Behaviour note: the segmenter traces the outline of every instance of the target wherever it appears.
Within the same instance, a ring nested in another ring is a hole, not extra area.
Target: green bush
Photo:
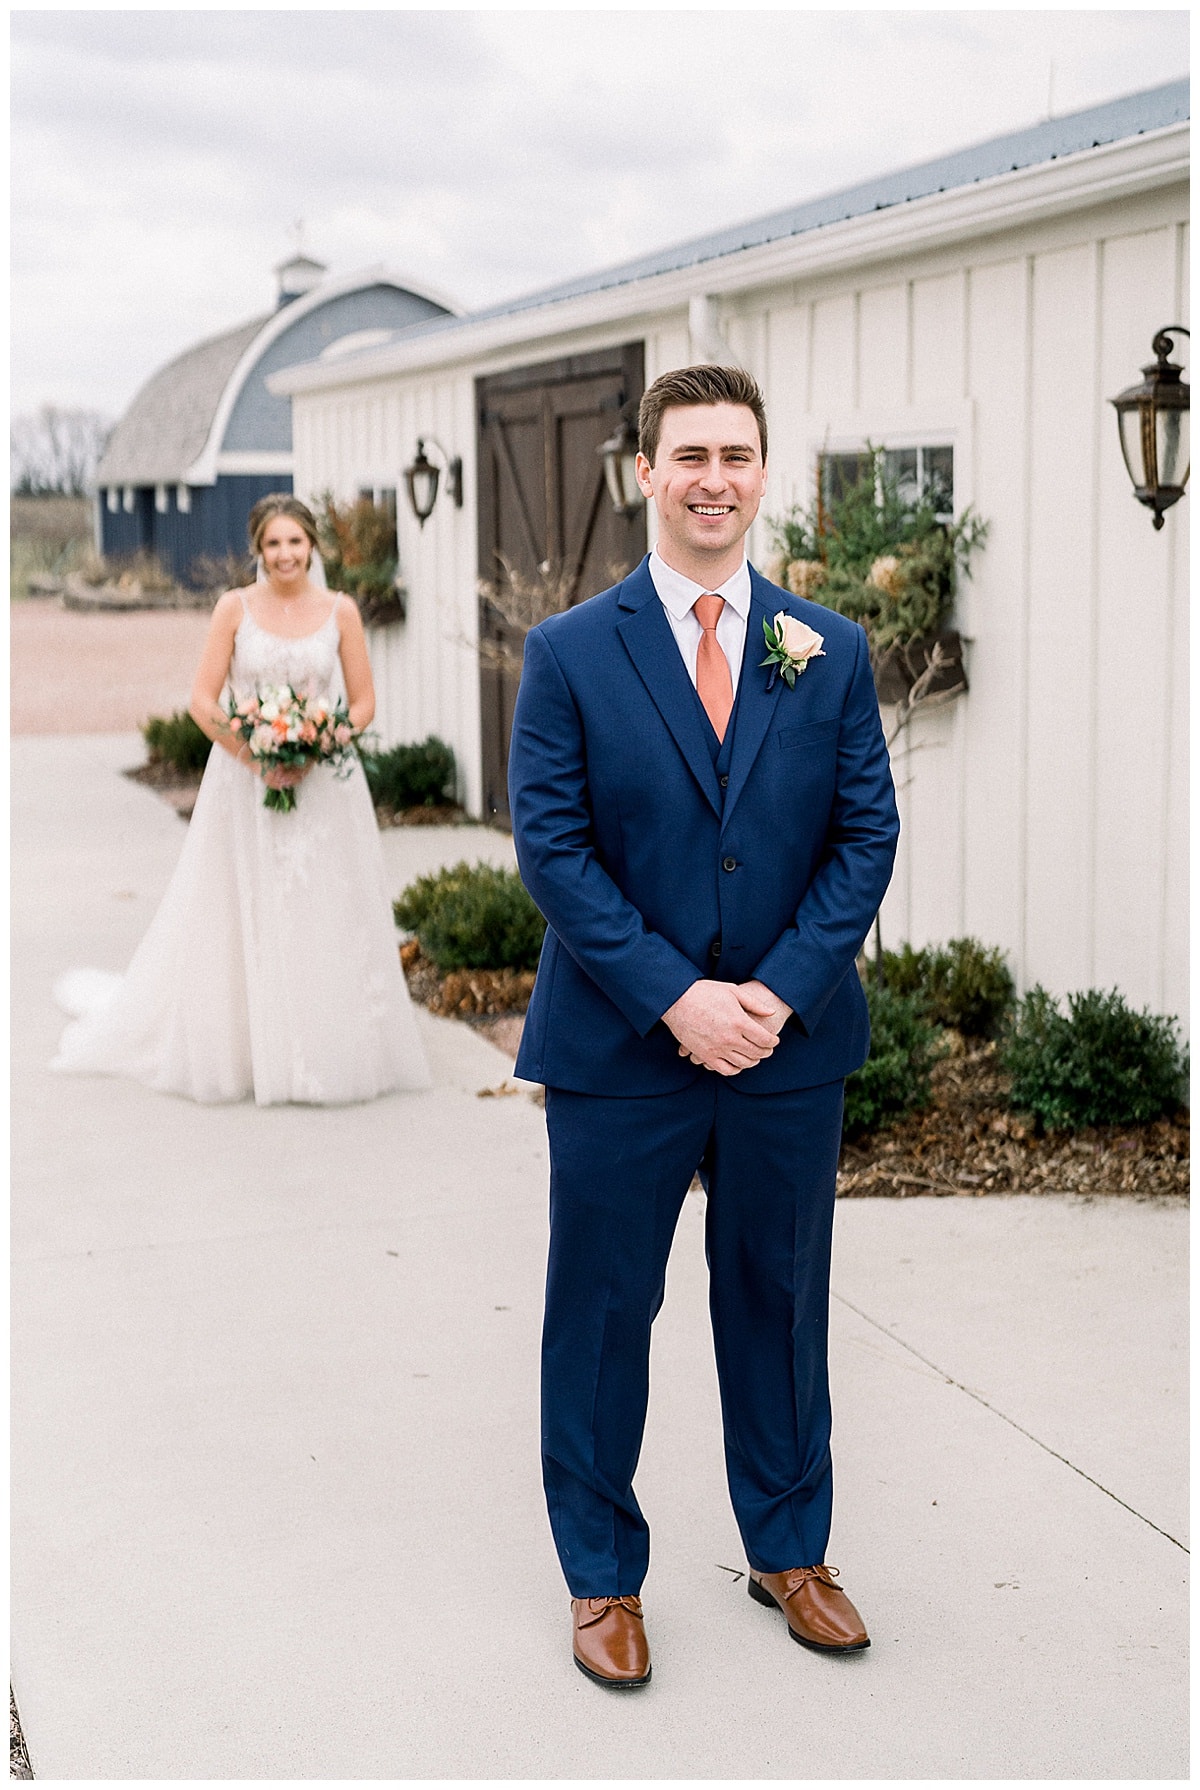
[[[906,944],[899,952],[884,952],[881,958],[884,984],[897,993],[918,996],[927,1018],[937,1025],[953,1026],[967,1036],[994,1038],[999,1034],[1015,1000],[1015,985],[1001,952],[970,937],[951,940],[945,947],[927,947],[919,951]]]
[[[479,863],[471,867],[464,861],[451,868],[415,880],[394,904],[395,918],[400,925],[416,933],[423,953],[442,971],[464,968],[535,969],[546,925],[516,872]]]
[[[359,749],[373,802],[397,809],[434,805],[453,800],[456,772],[454,753],[448,745],[431,735],[423,743],[398,745],[385,751],[372,751],[367,746]]]
[[[1187,1098],[1187,1055],[1179,1043],[1175,1019],[1131,1010],[1117,990],[1069,994],[1065,1016],[1052,996],[1038,984],[1019,1005],[1001,1052],[1001,1065],[1012,1076],[1011,1106],[1034,1114],[1047,1130],[1077,1130],[1088,1126],[1144,1123],[1177,1109]]]
[[[150,763],[168,765],[180,772],[202,771],[207,763],[212,744],[188,711],[178,711],[167,717],[151,716],[141,729],[148,751]]]
[[[872,1130],[928,1104],[931,1095],[930,1072],[940,1052],[938,1034],[923,1012],[920,997],[869,984],[865,988],[871,1024],[871,1049],[866,1063],[846,1079],[844,1129],[848,1137]]]

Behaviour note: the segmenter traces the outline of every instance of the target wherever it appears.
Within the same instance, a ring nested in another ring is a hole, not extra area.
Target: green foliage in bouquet
[[[972,556],[984,543],[989,525],[968,508],[956,522],[939,521],[932,498],[925,494],[915,502],[902,495],[898,481],[887,473],[882,449],[867,444],[862,475],[839,494],[806,507],[797,505],[769,525],[780,562],[779,579],[798,595],[820,603],[863,624],[874,652],[936,632],[945,622],[953,604],[957,577],[969,575]]]
[[[356,597],[364,622],[403,618],[404,601],[396,586],[398,554],[395,517],[385,508],[376,504],[365,496],[341,505],[328,491],[321,497],[316,516],[321,553],[329,586]]]
[[[1002,953],[970,937],[951,940],[945,947],[932,946],[917,950],[906,943],[899,952],[884,951],[880,961],[884,985],[898,993],[918,997],[926,1017],[935,1024],[954,1027],[968,1037],[993,1038],[998,1035],[1015,1001],[1015,986]]]
[[[213,744],[187,711],[176,711],[168,717],[151,716],[141,728],[151,764],[166,765],[181,773],[204,771]]]
[[[1033,1113],[1047,1131],[1073,1131],[1089,1126],[1146,1123],[1178,1109],[1187,1099],[1188,1058],[1180,1043],[1175,1019],[1131,1010],[1119,992],[1094,990],[1068,995],[1066,1015],[1046,989],[1037,984],[1020,1003],[1001,1051],[1001,1065],[1012,1077],[1010,1104],[1017,1110]]]
[[[380,751],[360,742],[360,754],[373,802],[396,810],[425,806],[434,806],[454,800],[456,769],[453,749],[431,734],[424,742],[399,745]]]
[[[471,866],[465,862],[418,879],[407,888],[393,905],[397,924],[417,934],[423,954],[442,971],[471,968],[526,970],[536,968],[546,924],[516,872],[481,863]]]
[[[871,1048],[866,1064],[847,1078],[845,1088],[844,1131],[849,1138],[874,1130],[928,1104],[931,1096],[930,1072],[942,1049],[937,1031],[924,1014],[920,998],[914,994],[902,994],[885,986],[867,985],[865,989],[871,1025]]]

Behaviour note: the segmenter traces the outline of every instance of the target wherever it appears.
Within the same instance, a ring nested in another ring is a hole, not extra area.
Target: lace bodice
[[[237,629],[229,674],[229,684],[240,701],[265,684],[289,684],[301,694],[345,696],[339,653],[339,630],[336,617],[339,598],[334,594],[329,615],[317,630],[296,638],[282,637],[261,627],[250,612],[243,597],[243,617]]]

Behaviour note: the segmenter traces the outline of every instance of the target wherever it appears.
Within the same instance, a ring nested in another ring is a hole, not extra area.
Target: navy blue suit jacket
[[[760,979],[794,1009],[772,1057],[735,1077],[739,1092],[764,1093],[834,1081],[862,1065],[870,1043],[866,1005],[854,963],[890,879],[900,824],[864,633],[857,624],[774,586],[751,568],[751,604],[726,789],[719,787],[712,734],[644,560],[622,583],[533,629],[527,638],[510,748],[508,792],[521,877],[549,924],[515,1070],[523,1077],[577,1092],[623,1096],[668,1093],[709,1072],[683,1059],[661,1016],[697,978]],[[783,609],[824,635],[824,656],[811,661],[792,687],[763,667],[763,622]]]

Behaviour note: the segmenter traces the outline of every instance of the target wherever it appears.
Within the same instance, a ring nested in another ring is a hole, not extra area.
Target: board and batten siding
[[[459,799],[475,813],[480,801],[480,728],[477,647],[476,551],[474,530],[475,450],[473,391],[471,379],[449,374],[416,382],[388,381],[322,393],[320,401],[295,399],[294,450],[302,473],[296,488],[312,499],[329,490],[340,499],[351,498],[360,487],[396,486],[400,575],[406,590],[407,616],[402,624],[366,629],[378,704],[373,730],[384,745],[418,741],[434,733],[453,747],[459,769]],[[461,454],[466,501],[457,511],[441,487],[433,514],[420,529],[408,502],[402,470],[413,461],[419,436],[438,440],[450,455]]]
[[[1134,1004],[1187,1017],[1187,499],[1174,508],[1160,534],[1131,496],[1109,398],[1137,378],[1156,328],[1188,317],[1186,189],[1173,187],[926,254],[720,298],[716,316],[733,354],[763,382],[771,428],[769,493],[748,545],[759,566],[771,557],[769,518],[811,497],[818,452],[863,443],[954,443],[956,508],[972,503],[991,528],[955,615],[966,640],[969,694],[915,718],[894,752],[903,830],[896,872],[881,918],[885,943],[931,944],[969,933],[1005,951],[1022,990],[1039,981],[1056,993],[1116,985]],[[691,358],[686,312],[676,310],[555,336],[476,363],[295,398],[297,489],[351,492],[359,481],[396,483],[424,431],[464,458],[467,506],[457,514],[442,499],[423,532],[400,499],[400,552],[410,611],[403,628],[371,631],[383,736],[390,741],[440,733],[457,752],[467,806],[479,811],[479,725],[475,641],[474,376],[629,339],[645,341],[647,381]]]
[[[1133,499],[1108,398],[1136,379],[1157,326],[1188,319],[1188,233],[1182,194],[1029,232],[1025,243],[991,241],[953,267],[877,270],[859,288],[748,297],[723,320],[732,349],[764,382],[771,430],[771,488],[751,544],[758,564],[770,557],[769,517],[812,496],[818,452],[865,442],[954,441],[956,508],[972,503],[991,531],[961,592],[956,618],[966,638],[970,693],[915,718],[893,750],[903,829],[896,870],[881,918],[885,943],[932,944],[969,933],[1005,950],[1023,990],[1038,981],[1057,993],[1115,985],[1135,1004],[1187,1018],[1187,633],[1188,499],[1171,511],[1161,534]]]

